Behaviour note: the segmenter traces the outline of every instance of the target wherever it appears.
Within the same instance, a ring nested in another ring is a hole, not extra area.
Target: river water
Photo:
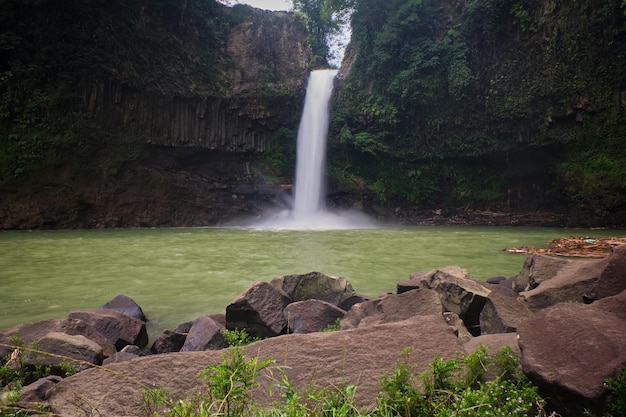
[[[454,265],[467,269],[472,276],[482,279],[497,275],[514,276],[522,267],[525,256],[506,252],[502,249],[521,246],[543,246],[552,239],[567,236],[625,236],[624,231],[533,228],[467,227],[415,227],[357,230],[333,230],[317,231],[204,228],[95,230],[0,232],[0,329],[22,322],[63,317],[72,311],[99,307],[120,293],[130,296],[142,307],[148,318],[151,340],[163,330],[205,314],[223,312],[228,304],[253,281],[268,281],[277,276],[315,271],[347,277],[357,292],[371,296],[394,290],[398,281],[406,280],[412,272]]]

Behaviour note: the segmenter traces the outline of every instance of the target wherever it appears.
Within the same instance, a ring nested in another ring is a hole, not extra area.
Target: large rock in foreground
[[[583,415],[584,408],[593,403],[602,409],[602,399],[606,389],[604,383],[606,378],[615,377],[617,371],[626,367],[626,291],[617,296],[607,298],[590,305],[580,303],[560,304],[545,309],[535,314],[532,318],[521,323],[517,329],[523,361],[523,370],[532,380],[542,387],[551,399],[559,405],[559,409],[569,411],[568,415]]]
[[[340,386],[351,383],[357,385],[356,403],[370,407],[380,388],[379,381],[384,374],[392,372],[406,347],[414,348],[408,360],[415,368],[416,372],[424,372],[436,356],[451,360],[465,351],[451,329],[440,316],[422,316],[404,321],[337,332],[287,335],[264,340],[245,347],[246,356],[277,360],[275,366],[282,366],[290,379],[297,387],[307,388],[312,381],[317,387]],[[180,394],[192,398],[204,385],[197,375],[204,367],[221,362],[224,351],[204,351],[200,352],[184,352],[138,358],[133,361],[111,364],[108,371],[100,369],[91,369],[67,378],[55,386],[48,394],[52,410],[67,416],[83,416],[79,406],[96,406],[100,415],[141,415],[144,411],[141,391],[146,388],[133,380],[154,388],[161,387],[170,389],[173,394]],[[256,394],[257,402],[267,405],[282,400],[281,393],[274,386],[273,397],[268,396],[268,377],[261,379],[262,386]]]

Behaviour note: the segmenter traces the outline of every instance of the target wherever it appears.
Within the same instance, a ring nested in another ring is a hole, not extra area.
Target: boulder
[[[505,347],[509,347],[518,358],[521,358],[521,354],[517,340],[517,333],[502,333],[498,334],[481,335],[472,338],[467,342],[464,345],[465,350],[468,355],[472,353],[481,346],[484,346],[488,348],[488,357],[490,361],[493,361],[496,354]],[[492,380],[498,376],[492,370],[488,368],[488,372],[485,376],[486,380]]]
[[[459,339],[462,343],[466,343],[473,338],[472,334],[468,331],[464,323],[457,314],[450,312],[444,312],[443,317],[448,325],[452,328],[455,334]]]
[[[161,354],[166,353],[177,352],[181,349],[185,342],[188,333],[181,333],[174,331],[169,330],[165,330],[156,340],[150,348],[150,352],[156,354]],[[189,330],[191,327],[189,325]]]
[[[480,334],[479,316],[491,291],[484,286],[488,284],[470,278],[466,270],[453,266],[448,267],[415,277],[412,276],[412,280],[420,279],[420,288],[427,288],[436,291],[439,295],[444,309],[457,314],[464,322],[469,331],[474,335]]]
[[[113,363],[121,362],[126,361],[133,360],[139,357],[144,356],[144,354],[138,346],[128,345],[121,350],[121,351],[117,352],[112,356],[104,360],[103,366],[107,366]]]
[[[373,298],[369,296],[359,294],[355,294],[355,295],[349,297],[343,300],[338,306],[341,310],[348,311],[355,305],[363,302],[372,300]]]
[[[20,395],[19,402],[20,406],[31,408],[35,404],[45,402],[48,398],[48,392],[58,383],[64,378],[56,375],[52,375],[41,379],[40,379],[24,387]]]
[[[399,322],[365,327],[339,332],[325,332],[285,335],[256,342],[243,348],[247,358],[272,359],[277,361],[273,366],[282,368],[296,389],[305,389],[314,383],[317,388],[356,385],[355,402],[365,408],[375,405],[374,400],[380,389],[379,381],[383,376],[393,373],[397,361],[403,359],[403,351],[410,346],[413,352],[405,359],[416,373],[427,371],[434,358],[453,359],[465,350],[440,314],[433,316],[422,316]],[[222,363],[223,351],[204,351],[147,356],[130,361],[110,365],[111,373],[98,369],[87,370],[62,381],[49,393],[50,410],[68,417],[85,415],[79,408],[80,403],[96,408],[101,415],[143,415],[145,408],[140,400],[143,387],[135,381],[156,388],[168,388],[171,392],[191,398],[200,391],[205,389],[205,382],[197,376],[206,366]],[[269,393],[269,378],[259,378],[262,387],[254,391],[256,401],[261,406],[283,401],[283,391],[275,385],[271,397]],[[274,376],[280,371],[273,369]]]
[[[287,322],[283,315],[283,310],[291,301],[288,297],[274,286],[266,282],[255,282],[248,287],[245,291],[226,308],[226,328],[230,330],[239,329],[244,329],[254,338],[263,338],[276,336],[285,333]]]
[[[513,289],[517,292],[527,291],[533,289],[542,282],[554,277],[561,268],[569,262],[568,260],[542,254],[531,254],[526,259],[520,272],[516,276],[512,278],[513,284]]]
[[[81,335],[69,335],[65,333],[57,332],[50,332],[37,341],[37,353],[32,353],[24,354],[24,362],[28,365],[39,365],[46,366],[67,363],[74,365],[79,368],[87,364],[101,365],[103,361],[103,351],[101,346],[95,342]]]
[[[584,301],[583,297],[590,287],[597,282],[606,264],[606,260],[568,260],[561,268],[556,271],[554,276],[541,282],[531,290],[525,291],[519,293],[521,299],[525,301],[527,307],[532,311],[538,311],[544,308],[560,303],[578,303]]]
[[[147,319],[142,309],[134,300],[127,296],[123,295],[119,295],[115,297],[115,298],[103,305],[100,309],[105,309],[117,311],[142,321],[146,322]]]
[[[301,301],[311,299],[319,299],[330,303],[336,306],[340,306],[347,300],[357,295],[346,278],[330,276],[319,272],[311,272],[306,274],[287,275],[282,277],[275,278],[270,282],[273,286],[287,295],[292,302]]]
[[[516,333],[501,333],[499,334],[491,334],[474,337],[464,344],[465,351],[469,354],[473,353],[479,346],[484,346],[488,347],[490,356],[491,357],[500,350],[506,347],[510,347],[517,356],[521,358],[521,354]]]
[[[113,310],[84,310],[70,313],[69,317],[84,321],[106,337],[119,351],[127,345],[135,345],[144,348],[148,342],[148,336],[145,322]]]
[[[178,333],[187,334],[193,325],[193,319],[192,321],[188,321],[183,323],[180,323],[174,330],[174,332]]]
[[[410,279],[408,280],[398,282],[396,288],[396,292],[399,294],[415,289],[419,289],[422,284],[422,281],[428,282],[433,275],[438,271],[436,270],[427,271],[415,272],[410,275]]]
[[[603,298],[593,303],[594,307],[615,315],[626,321],[626,290],[625,290],[615,296]]]
[[[583,295],[583,301],[589,302],[616,295],[626,290],[626,245],[621,245],[613,248],[611,255],[607,258],[605,266],[598,279]]]
[[[325,301],[314,299],[311,299],[302,301],[291,303],[284,309],[283,313],[288,323],[290,333],[309,333],[322,331],[330,325],[334,325],[339,320],[345,316],[346,312],[338,307]]]
[[[480,334],[495,334],[500,333],[515,332],[519,323],[525,319],[532,315],[532,313],[523,301],[518,300],[517,294],[511,289],[498,284],[492,285],[487,286],[491,291],[487,297],[485,304],[479,316],[480,330]]]
[[[180,350],[182,352],[198,351],[210,349],[215,350],[224,348],[228,346],[228,343],[221,331],[225,328],[209,316],[204,316],[195,320],[187,335],[184,343]]]
[[[607,307],[621,304],[622,313],[626,308],[626,295],[620,295],[613,303],[594,303],[590,305],[579,303],[554,305],[538,312],[531,318],[520,323],[517,330],[519,344],[522,354],[523,371],[554,401],[558,411],[564,415],[583,415],[584,409],[593,405],[600,411],[604,410],[605,379],[616,375],[617,371],[626,366],[626,321],[619,315],[612,313]]]
[[[341,322],[341,330],[345,330],[360,327],[399,321],[415,316],[442,315],[443,309],[439,294],[432,290],[418,289],[399,294],[391,294],[377,299],[354,305]]]
[[[60,332],[72,335],[82,335],[91,340],[96,342],[102,347],[104,356],[107,357],[112,355],[117,351],[115,347],[104,335],[82,320],[74,318],[45,320],[31,323],[25,323],[0,331],[0,343],[7,344],[11,344],[10,338],[17,335],[28,345],[40,339],[50,332]],[[0,358],[12,353],[12,349],[0,345]]]

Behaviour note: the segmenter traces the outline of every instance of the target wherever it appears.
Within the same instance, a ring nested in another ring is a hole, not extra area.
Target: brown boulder
[[[408,280],[398,282],[396,286],[396,292],[399,294],[415,289],[419,289],[422,284],[422,281],[428,282],[437,271],[438,270],[427,271],[415,272],[410,275],[410,279]]]
[[[290,303],[290,299],[275,287],[269,283],[263,282],[255,282],[248,287],[243,293],[226,308],[226,328],[230,330],[239,329],[244,329],[254,338],[260,338],[273,337],[285,333],[287,322],[283,315],[283,309]]]
[[[145,322],[113,310],[86,310],[69,313],[69,317],[81,320],[85,322],[102,334],[119,350],[123,348],[127,345],[135,345],[144,348],[148,342],[148,336]]]
[[[19,404],[27,408],[31,408],[31,405],[43,402],[48,399],[48,392],[64,378],[54,375],[53,375],[40,379],[24,387],[20,395]]]
[[[121,350],[122,351],[117,352],[112,356],[104,360],[103,366],[107,366],[113,363],[122,362],[136,359],[136,358],[144,356],[144,354],[139,347],[132,345],[128,345]]]
[[[464,344],[465,351],[469,354],[473,353],[479,346],[484,346],[488,347],[490,356],[492,356],[505,347],[510,347],[517,356],[521,358],[521,354],[516,333],[502,333],[498,334],[481,335],[473,338]]]
[[[605,392],[605,378],[614,377],[618,370],[626,366],[626,320],[604,309],[609,303],[602,304],[598,302],[590,305],[580,303],[568,304],[560,304],[541,310],[530,319],[523,321],[517,328],[524,372],[547,393],[557,406],[559,411],[566,415],[583,415],[584,408],[593,403],[600,411],[603,407],[603,396]],[[623,302],[626,297],[621,296],[622,312],[626,307]]]
[[[591,286],[583,296],[584,302],[590,302],[619,294],[626,289],[626,245],[621,245],[613,248],[611,255],[607,258],[605,267],[596,283]]]
[[[131,298],[127,296],[123,295],[119,295],[115,297],[115,298],[103,305],[100,309],[105,309],[117,311],[142,321],[146,322],[147,319],[143,311],[139,305]]]
[[[50,332],[60,332],[72,335],[82,335],[89,339],[94,341],[102,347],[104,356],[111,356],[117,351],[114,345],[101,333],[85,322],[76,318],[65,318],[63,319],[54,319],[22,324],[0,331],[0,343],[7,344],[11,344],[9,338],[16,335],[28,344],[35,342]],[[0,358],[12,353],[12,349],[0,345]]]
[[[480,334],[495,334],[500,333],[515,332],[519,323],[529,317],[532,313],[526,306],[523,301],[518,300],[518,295],[513,290],[497,284],[487,286],[491,291],[479,316],[480,330]]]
[[[441,316],[437,315],[410,319],[405,321],[338,332],[285,335],[260,341],[247,346],[244,351],[248,358],[276,359],[276,366],[281,366],[295,386],[305,390],[313,382],[318,388],[354,384],[358,386],[355,397],[357,404],[371,406],[380,389],[379,381],[383,375],[392,373],[405,348],[410,346],[413,350],[407,360],[419,373],[427,370],[434,358],[453,359],[465,350]],[[141,399],[145,386],[167,388],[175,395],[179,394],[190,398],[204,388],[204,383],[198,376],[204,367],[222,362],[222,352],[213,351],[172,353],[168,355],[154,355],[110,365],[111,372],[95,369],[84,371],[62,381],[50,392],[49,399],[53,412],[59,412],[68,417],[84,415],[79,408],[80,403],[96,410],[103,415],[142,415],[145,411]],[[282,392],[274,385],[273,396],[269,396],[269,377],[262,377],[260,381],[262,385],[254,394],[257,401],[261,406],[269,406],[277,401],[283,401]]]
[[[439,294],[435,291],[424,289],[418,289],[399,294],[393,294],[387,295],[381,298],[354,305],[341,322],[341,329],[345,330],[360,327],[400,321],[415,316],[421,316],[442,314],[443,310]]]
[[[166,353],[177,352],[181,349],[185,342],[188,333],[181,333],[174,331],[166,330],[158,337],[150,348],[150,352],[156,354],[161,354]]]
[[[456,313],[464,322],[469,331],[475,335],[480,333],[479,316],[491,291],[484,286],[488,284],[470,278],[466,270],[452,266],[443,268],[432,273],[425,274],[421,276],[420,288],[426,288],[434,290],[439,294],[444,310]]]
[[[346,278],[330,276],[319,272],[311,272],[306,274],[292,275],[288,275],[281,277],[275,278],[270,282],[274,287],[283,292],[294,302],[312,299],[319,299],[330,303],[336,306],[340,306],[347,300],[356,295],[354,290]]]
[[[530,311],[538,311],[544,308],[560,303],[583,302],[583,297],[591,285],[597,282],[606,264],[606,260],[568,260],[561,268],[557,270],[553,277],[543,281],[533,289],[519,293],[520,296]]]
[[[87,364],[101,365],[103,361],[103,354],[102,347],[95,342],[81,335],[69,335],[65,333],[57,332],[50,332],[37,341],[37,353],[29,353],[24,355],[24,360],[27,365],[39,365],[43,366],[56,365],[63,363],[69,363],[77,367],[81,367]]]
[[[542,254],[531,254],[526,259],[521,270],[516,276],[512,278],[513,284],[513,289],[517,292],[527,291],[533,289],[542,282],[554,277],[561,268],[569,262],[568,260]]]
[[[321,331],[329,326],[337,323],[337,321],[344,317],[347,312],[325,301],[312,299],[291,303],[284,309],[283,313],[287,321],[291,333],[309,333]]]
[[[191,327],[183,345],[180,349],[181,352],[198,351],[210,349],[216,350],[224,348],[229,345],[221,331],[225,328],[208,316],[204,316],[194,320],[192,327]]]

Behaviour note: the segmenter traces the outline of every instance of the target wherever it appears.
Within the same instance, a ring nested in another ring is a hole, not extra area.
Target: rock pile
[[[68,378],[51,377],[26,387],[22,395],[22,402],[48,401],[55,411],[76,403],[77,398],[95,404],[103,415],[136,413],[141,387],[118,376],[122,373],[147,386],[161,386],[184,395],[192,395],[201,387],[196,375],[206,366],[220,362],[222,348],[228,346],[222,329],[245,329],[254,337],[264,339],[247,347],[246,354],[279,360],[295,383],[308,384],[312,379],[321,386],[347,380],[359,387],[356,398],[364,406],[376,396],[379,378],[392,370],[404,347],[413,348],[412,360],[418,372],[424,371],[435,357],[450,358],[472,352],[481,343],[494,351],[509,345],[521,356],[524,371],[540,388],[561,415],[581,415],[584,409],[602,412],[606,405],[604,381],[626,366],[626,249],[625,245],[616,247],[610,257],[602,260],[567,260],[534,253],[528,257],[521,272],[511,279],[495,277],[484,282],[474,279],[458,266],[411,274],[410,279],[398,283],[396,293],[385,294],[375,299],[357,294],[346,279],[317,272],[276,278],[270,282],[254,282],[226,308],[225,314],[204,316],[164,332],[149,348],[143,312],[130,298],[119,296],[98,310],[75,312],[65,319],[23,324],[0,332],[0,357],[16,353],[6,346],[14,333],[27,342],[36,341],[42,350],[76,359],[82,368],[99,365]],[[27,365],[43,364],[58,365],[58,355],[28,355]],[[338,323],[341,332],[319,332]],[[272,401],[259,392],[261,402]]]

